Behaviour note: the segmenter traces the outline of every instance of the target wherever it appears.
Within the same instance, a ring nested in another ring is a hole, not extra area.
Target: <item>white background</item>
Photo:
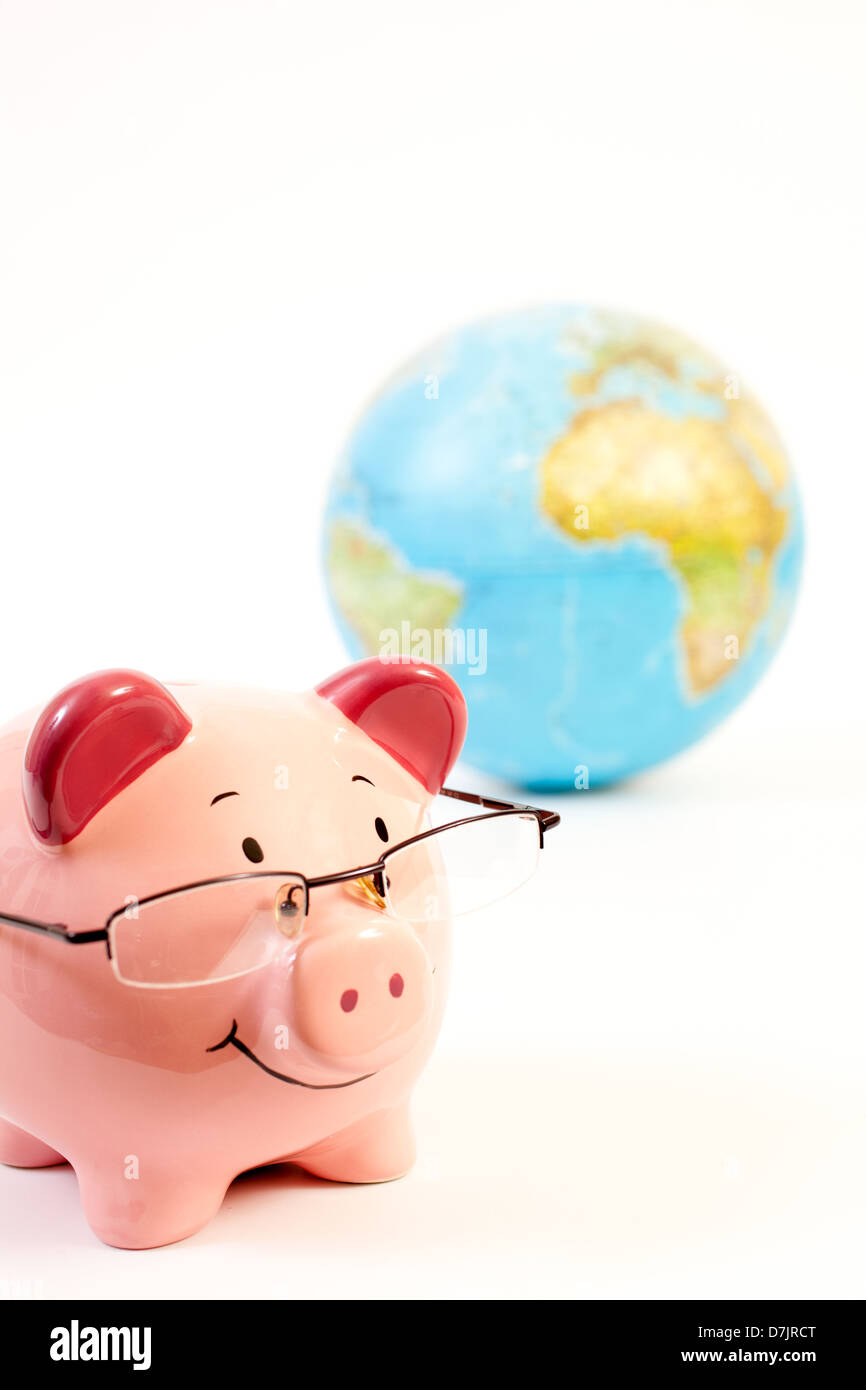
[[[540,300],[581,299],[651,313],[694,334],[745,376],[788,438],[805,497],[808,555],[801,603],[780,658],[745,707],[700,747],[624,787],[568,799],[533,893],[458,934],[454,990],[442,1041],[416,1094],[420,1165],[404,1182],[357,1190],[275,1172],[244,1177],[207,1230],[176,1248],[135,1254],[102,1248],[84,1224],[71,1170],[0,1171],[0,1290],[85,1295],[745,1297],[863,1296],[864,1197],[862,784],[864,455],[863,447],[864,23],[853,3],[560,3],[311,3],[0,3],[0,337],[4,719],[91,669],[125,663],[167,679],[192,675],[302,688],[344,662],[320,581],[319,516],[331,466],[349,424],[385,374],[434,335],[479,313]]]

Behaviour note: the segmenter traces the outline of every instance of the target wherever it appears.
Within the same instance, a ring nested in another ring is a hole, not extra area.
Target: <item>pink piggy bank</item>
[[[346,669],[311,693],[287,695],[192,684],[169,688],[135,671],[107,671],[70,684],[37,716],[14,721],[0,738],[0,1161],[26,1168],[68,1162],[75,1168],[87,1221],[104,1242],[129,1249],[180,1241],[214,1216],[231,1181],[245,1169],[290,1160],[322,1178],[359,1183],[392,1179],[408,1171],[415,1157],[407,1103],[439,1030],[447,988],[450,921],[455,898],[493,899],[529,875],[553,815],[449,791],[488,809],[447,829],[430,832],[430,807],[463,743],[466,709],[456,684],[439,668],[371,659]]]

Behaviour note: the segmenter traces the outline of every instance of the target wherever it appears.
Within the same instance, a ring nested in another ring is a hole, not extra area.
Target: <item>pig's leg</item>
[[[292,1156],[292,1160],[311,1174],[334,1181],[357,1183],[369,1183],[386,1181],[403,1176],[413,1166],[415,1159],[415,1143],[410,1121],[408,1102],[394,1108],[375,1112],[355,1124],[305,1151]]]
[[[65,1158],[40,1140],[7,1121],[0,1118],[0,1162],[14,1167],[31,1168],[50,1166],[66,1163]]]
[[[234,1173],[218,1177],[186,1166],[182,1169],[166,1166],[164,1159],[150,1159],[144,1154],[72,1162],[78,1179],[84,1214],[93,1232],[106,1244],[125,1249],[141,1249],[171,1244],[195,1233],[211,1220],[218,1210]]]

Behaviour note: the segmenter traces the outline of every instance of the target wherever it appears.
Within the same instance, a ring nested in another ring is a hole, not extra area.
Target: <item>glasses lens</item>
[[[306,888],[303,879],[272,875],[259,875],[189,888],[130,907],[111,924],[110,939],[113,962],[119,978],[129,984],[167,987],[231,979],[269,963],[286,945],[285,937],[297,935],[306,912]]]
[[[393,914],[410,921],[432,921],[458,917],[489,905],[509,895],[529,879],[537,867],[541,841],[538,821],[533,814],[509,813],[463,822],[396,850],[386,856],[385,886],[388,905]]]

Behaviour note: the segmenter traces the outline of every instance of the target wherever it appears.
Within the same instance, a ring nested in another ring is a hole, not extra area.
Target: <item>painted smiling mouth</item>
[[[345,1082],[318,1084],[308,1083],[284,1074],[270,1067],[258,1058],[247,1045],[237,1037],[237,1021],[233,1020],[232,1026],[228,1034],[221,1042],[206,1049],[207,1052],[216,1052],[230,1045],[234,1047],[267,1074],[284,1083],[309,1089],[320,1090],[340,1089],[354,1085],[371,1077],[376,1073],[369,1073]]]

